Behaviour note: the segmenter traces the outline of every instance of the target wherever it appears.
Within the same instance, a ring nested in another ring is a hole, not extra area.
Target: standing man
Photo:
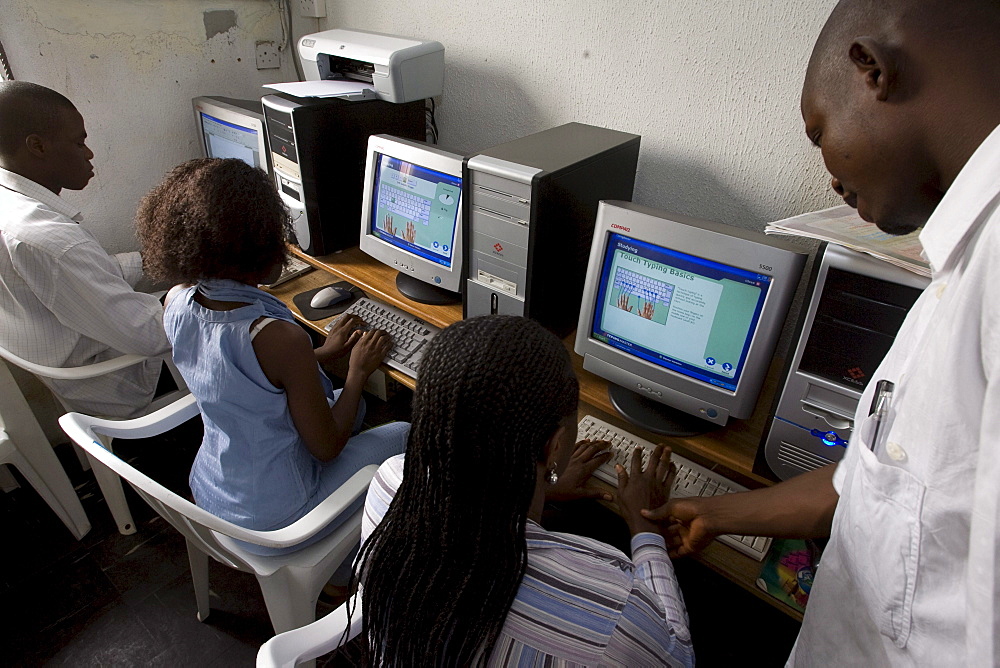
[[[861,400],[850,444],[842,461],[767,489],[726,497],[674,500],[646,516],[673,523],[666,533],[676,555],[697,551],[721,533],[814,537],[829,535],[800,633],[789,663],[796,666],[915,665],[991,666],[1000,664],[1000,416],[1000,40],[1000,3],[996,0],[841,0],[825,25],[808,65],[801,106],[808,136],[820,148],[835,190],[867,220],[892,233],[904,233],[925,225],[920,237],[932,269],[933,280],[911,310],[874,380],[894,382],[895,391],[882,420],[868,415],[877,382],[871,382]]]
[[[143,273],[138,252],[109,256],[92,234],[80,225],[81,212],[58,195],[63,189],[82,190],[94,175],[83,119],[70,101],[61,94],[36,84],[18,81],[0,83],[0,346],[32,362],[52,367],[71,367],[95,363],[129,353],[158,357],[170,351],[162,326],[162,308],[156,297],[132,289]],[[46,382],[77,411],[127,418],[149,405],[163,364],[158,358],[89,380],[51,380]]]

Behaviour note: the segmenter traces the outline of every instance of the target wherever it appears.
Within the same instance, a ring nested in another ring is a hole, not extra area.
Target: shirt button
[[[894,461],[901,462],[905,460],[907,456],[903,448],[897,443],[893,441],[889,441],[886,445],[886,451],[889,457]]]
[[[940,300],[947,286],[947,283],[941,283],[937,288],[936,293],[936,297]]]

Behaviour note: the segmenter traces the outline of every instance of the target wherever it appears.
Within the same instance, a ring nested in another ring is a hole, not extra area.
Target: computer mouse
[[[310,307],[318,309],[328,308],[352,297],[352,292],[348,289],[332,286],[327,286],[314,294],[310,301]]]

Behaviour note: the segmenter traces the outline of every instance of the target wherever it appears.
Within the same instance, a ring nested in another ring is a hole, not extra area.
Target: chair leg
[[[88,456],[94,475],[120,533],[124,535],[135,533],[136,528],[127,503],[120,477],[95,458]]]
[[[57,461],[54,466],[49,466],[47,472],[49,480],[45,479],[7,437],[6,433],[0,430],[0,461],[10,464],[17,468],[28,482],[56,514],[78,541],[90,530],[91,526],[77,496],[64,472]]]
[[[276,634],[306,625],[315,621],[315,612],[319,591],[309,591],[304,582],[297,580],[287,567],[279,569],[269,576],[257,575],[269,615]]]
[[[75,453],[83,471],[87,471],[91,470],[91,466],[90,461],[85,452],[78,444],[72,442],[73,449]]]
[[[208,556],[194,545],[190,540],[186,539],[187,551],[197,605],[197,617],[199,621],[204,622],[210,614],[209,589],[209,561]]]

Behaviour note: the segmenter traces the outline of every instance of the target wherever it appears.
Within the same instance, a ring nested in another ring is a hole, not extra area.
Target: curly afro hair
[[[144,270],[151,278],[178,283],[193,283],[205,279],[231,279],[253,284],[265,281],[276,266],[287,260],[285,241],[290,231],[289,215],[274,186],[264,172],[237,159],[214,159],[202,158],[187,161],[171,170],[163,181],[143,198],[136,213],[135,225],[142,252]]]

